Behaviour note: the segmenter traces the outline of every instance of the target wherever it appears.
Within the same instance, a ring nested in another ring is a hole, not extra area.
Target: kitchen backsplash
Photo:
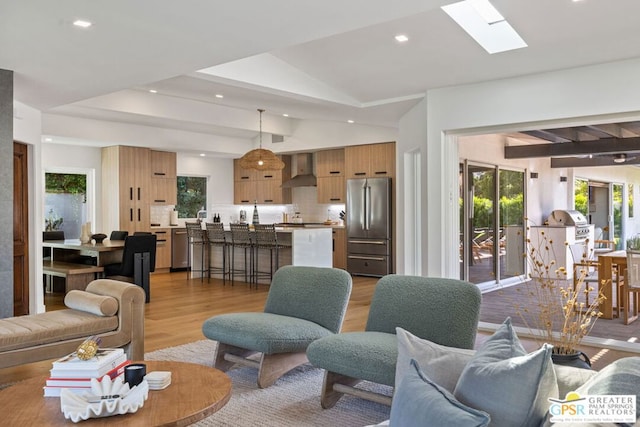
[[[292,189],[292,200],[296,203],[285,205],[258,205],[260,223],[276,223],[283,222],[283,213],[287,213],[290,222],[295,213],[299,212],[303,222],[322,222],[328,219],[338,222],[340,212],[345,209],[345,204],[318,204],[317,199],[317,187],[299,187]],[[214,214],[219,214],[223,223],[235,222],[239,221],[240,210],[245,210],[247,222],[251,222],[253,214],[253,205],[214,204],[209,207],[207,214],[207,221],[212,223]],[[175,206],[171,205],[158,206],[154,205],[151,208],[151,224],[159,224],[167,227],[170,223],[170,216]],[[178,225],[183,226],[185,221],[190,219],[178,218]]]

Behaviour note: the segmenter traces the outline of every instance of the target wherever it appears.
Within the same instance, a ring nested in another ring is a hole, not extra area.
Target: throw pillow
[[[414,358],[427,377],[440,386],[452,393],[463,370],[471,358],[475,354],[475,350],[464,349],[440,345],[428,340],[420,338],[397,326],[396,332],[398,347],[398,353],[396,365],[396,387],[407,372],[413,371],[409,363]]]
[[[489,415],[481,411],[468,407],[457,401],[452,394],[429,379],[421,370],[417,362],[413,359],[410,364],[410,369],[401,381],[395,391],[391,409],[390,420],[390,426],[431,426],[435,427],[446,426],[471,427],[481,427],[488,426],[490,419]]]
[[[112,316],[116,314],[118,310],[118,301],[113,297],[94,294],[89,292],[77,290],[71,290],[65,295],[64,302],[65,306],[69,308],[94,314],[98,316]]]
[[[539,426],[547,414],[549,406],[548,397],[558,398],[558,388],[551,358],[552,346],[546,344],[537,351],[527,354],[513,329],[510,318],[507,318],[494,334],[481,346],[464,369],[454,391],[454,396],[462,403],[490,414],[492,422],[492,427]]]

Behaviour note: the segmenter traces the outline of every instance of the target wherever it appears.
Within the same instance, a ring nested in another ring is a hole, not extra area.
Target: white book
[[[97,368],[92,369],[67,367],[63,369],[54,367],[54,368],[50,370],[50,378],[98,378],[103,376],[113,370],[128,362],[126,354],[122,353],[114,359],[107,363]]]
[[[53,369],[59,370],[63,370],[67,369],[72,370],[95,370],[107,365],[124,354],[124,350],[121,348],[102,348],[104,349],[99,349],[94,357],[88,360],[83,360],[78,358],[75,352],[68,355],[53,362]]]

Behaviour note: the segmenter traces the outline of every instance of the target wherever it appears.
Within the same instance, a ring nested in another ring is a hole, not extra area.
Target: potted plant
[[[583,338],[589,334],[597,319],[602,315],[598,306],[606,299],[600,291],[593,299],[589,298],[594,289],[586,279],[589,273],[593,273],[593,269],[597,268],[597,264],[589,260],[589,255],[574,264],[574,279],[568,279],[566,267],[557,265],[552,240],[547,237],[543,230],[539,230],[540,234],[537,239],[526,238],[527,248],[524,255],[528,265],[528,278],[520,291],[526,294],[516,302],[517,313],[539,343],[548,343],[553,345],[552,359],[554,363],[571,364],[582,367],[590,367],[590,362],[587,357],[579,348]],[[526,232],[530,232],[529,226]]]

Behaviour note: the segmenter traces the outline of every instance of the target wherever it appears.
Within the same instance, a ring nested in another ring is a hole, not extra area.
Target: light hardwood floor
[[[249,287],[246,283],[236,282],[233,287],[228,280],[225,286],[221,280],[212,278],[210,282],[187,278],[187,272],[153,274],[151,278],[151,301],[146,305],[145,322],[145,351],[150,352],[159,349],[205,339],[201,331],[202,323],[209,317],[223,313],[247,311],[262,311],[265,303],[269,287],[265,285],[259,285],[258,289]],[[352,331],[363,330],[366,323],[370,301],[377,279],[373,278],[355,277],[350,301],[343,326],[343,331]],[[0,369],[0,385],[38,375],[45,375],[51,367],[51,361],[46,361],[10,368]],[[45,303],[47,310],[64,309],[62,294],[57,293],[45,295]]]
[[[210,282],[187,278],[187,272],[153,274],[151,280],[151,302],[146,305],[145,324],[145,351],[149,352],[159,349],[205,339],[201,331],[202,322],[211,316],[230,312],[253,311],[262,311],[269,287],[261,284],[257,289],[239,281],[232,287],[229,281],[224,287],[221,280],[212,278]],[[371,298],[378,278],[354,277],[352,292],[342,330],[346,332],[364,330],[367,319]],[[0,385],[39,375],[46,375],[51,366],[51,360],[10,368],[0,369]],[[583,348],[592,359],[595,369],[600,369],[613,360],[630,354],[596,348]],[[46,294],[45,301],[48,310],[64,308],[62,301],[62,294]],[[478,333],[477,343],[483,342],[489,333]],[[525,348],[532,349],[538,346],[534,341],[525,343]],[[504,319],[505,314],[499,317]],[[499,310],[498,306],[493,309]]]

